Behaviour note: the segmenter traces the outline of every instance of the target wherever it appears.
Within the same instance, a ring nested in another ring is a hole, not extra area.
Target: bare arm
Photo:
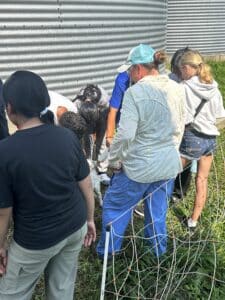
[[[0,275],[2,275],[6,272],[7,260],[6,241],[6,239],[10,223],[12,214],[12,207],[8,207],[10,208],[1,208],[0,211]]]
[[[94,242],[96,239],[96,232],[94,220],[94,207],[95,209],[94,201],[94,197],[92,185],[91,180],[91,178],[89,174],[87,177],[82,180],[78,182],[79,187],[83,194],[86,202],[87,210],[87,223],[88,229],[87,233],[85,237],[84,244],[86,246],[90,246],[92,242]]]
[[[118,110],[118,109],[111,107],[110,106],[110,110],[108,116],[107,122],[106,139],[107,146],[109,147],[112,142],[115,133],[116,121],[116,117]]]

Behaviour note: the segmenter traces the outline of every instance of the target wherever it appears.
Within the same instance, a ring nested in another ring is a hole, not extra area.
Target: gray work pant
[[[83,227],[65,239],[54,246],[43,250],[29,250],[22,247],[13,240],[10,246],[8,256],[8,261],[6,273],[2,278],[0,276],[0,300],[30,300],[34,289],[37,282],[43,272],[45,276],[45,292],[47,300],[72,300],[73,298],[79,252],[80,252],[87,229],[86,223]]]

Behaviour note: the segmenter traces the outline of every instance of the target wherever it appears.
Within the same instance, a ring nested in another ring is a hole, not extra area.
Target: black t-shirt
[[[50,248],[83,226],[86,220],[86,208],[85,201],[77,183],[89,175],[89,167],[85,158],[79,142],[75,135],[70,130],[52,125],[40,125],[40,126],[28,129],[18,131],[13,135],[1,141],[0,142],[0,208],[13,207],[14,227],[14,238],[16,242],[24,248],[36,250]]]

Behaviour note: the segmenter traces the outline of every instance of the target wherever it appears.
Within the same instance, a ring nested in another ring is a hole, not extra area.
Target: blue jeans
[[[106,227],[111,221],[111,229],[108,253],[111,254],[120,250],[122,243],[124,233],[127,227],[136,204],[143,198],[147,198],[144,201],[145,227],[144,232],[145,236],[153,247],[156,256],[160,256],[161,254],[165,253],[167,245],[166,215],[167,211],[167,201],[172,193],[174,183],[174,179],[168,180],[163,180],[152,183],[138,183],[128,178],[124,172],[121,172],[114,175],[112,179],[111,184],[106,192],[103,203],[102,222],[102,230],[100,239],[97,246],[97,252],[99,257],[103,257],[104,253],[105,241]]]
[[[191,130],[185,129],[182,141],[180,147],[180,152],[181,156],[188,159],[189,160],[198,160],[202,157],[200,156],[205,156],[210,155],[214,153],[216,148],[216,138],[214,137],[208,137],[201,134],[201,136],[196,133],[192,132]]]

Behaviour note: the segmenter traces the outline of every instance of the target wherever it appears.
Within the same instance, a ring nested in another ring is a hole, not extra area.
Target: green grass
[[[225,180],[224,167],[225,131],[223,130],[218,140],[219,146],[210,175],[209,182],[209,191],[208,200],[200,221],[200,225],[194,234],[190,235],[185,228],[180,222],[181,217],[190,213],[193,207],[194,191],[194,181],[186,199],[177,205],[173,205],[169,208],[167,220],[169,237],[167,253],[158,260],[151,254],[142,239],[135,239],[138,255],[138,260],[132,260],[133,253],[130,239],[125,239],[124,244],[126,251],[120,256],[115,258],[115,263],[108,267],[107,274],[105,299],[116,299],[115,292],[115,288],[121,288],[119,299],[167,299],[171,300],[176,299],[184,300],[193,299],[197,300],[204,299],[225,299]],[[92,300],[99,299],[101,282],[102,268],[102,264],[96,256],[94,246],[90,249],[83,249],[81,253],[75,294],[77,300]],[[215,78],[219,84],[224,100],[225,98],[225,62],[209,62],[212,67]],[[38,300],[43,300],[43,281],[41,281],[37,287],[33,299]],[[101,209],[97,206],[95,215],[98,235],[100,234],[101,220]],[[138,232],[143,226],[143,220],[139,218],[135,217],[135,230],[142,238],[143,232]]]
[[[210,66],[211,66],[214,77],[218,83],[219,85],[220,90],[223,96],[224,101],[225,99],[225,76],[224,78],[225,72],[225,61],[217,62],[209,61]]]

